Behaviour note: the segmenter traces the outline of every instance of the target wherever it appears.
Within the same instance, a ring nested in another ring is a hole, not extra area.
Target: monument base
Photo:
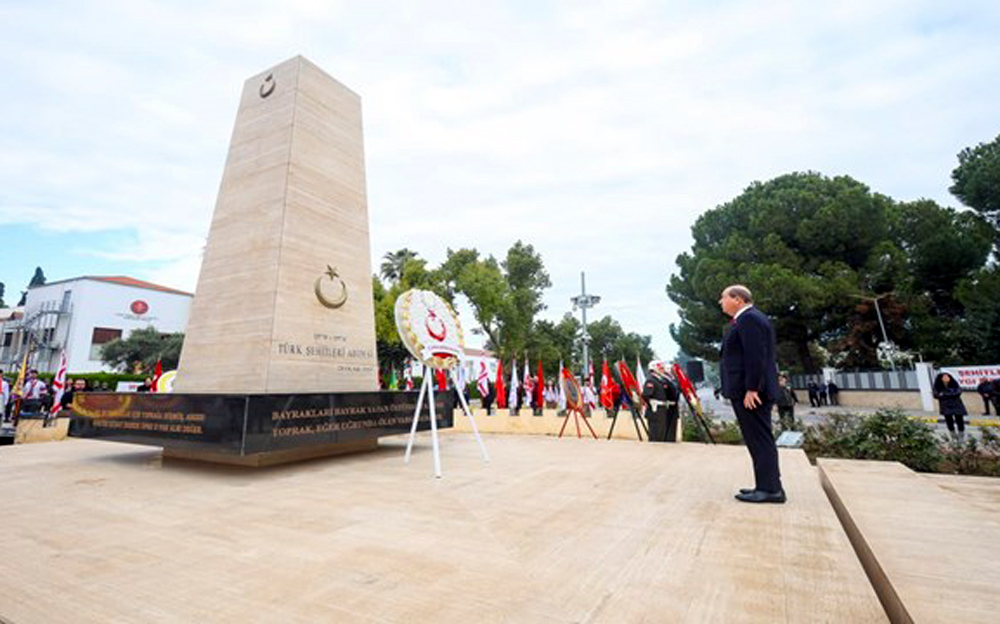
[[[361,441],[308,447],[248,455],[232,455],[220,453],[165,447],[162,453],[163,459],[174,459],[253,467],[264,467],[306,460],[352,453],[376,450],[378,446],[378,439],[362,440]]]
[[[354,392],[349,393],[244,395],[115,393],[85,393],[76,395],[69,433],[71,437],[92,438],[162,447],[166,457],[248,466],[264,466],[378,448],[378,437],[409,432],[419,395],[415,392]],[[435,407],[438,428],[453,427],[453,406],[450,394],[436,396]],[[426,406],[419,417],[418,430],[430,429],[430,414]]]

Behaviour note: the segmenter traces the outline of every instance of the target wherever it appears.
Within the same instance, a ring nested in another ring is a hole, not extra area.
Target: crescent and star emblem
[[[425,320],[425,326],[430,336],[436,340],[443,342],[447,334],[447,329],[443,321],[437,317],[436,313],[431,309]]]
[[[346,285],[342,278],[338,274],[337,269],[333,268],[328,265],[327,270],[319,277],[317,277],[314,283],[314,291],[317,298],[320,303],[327,308],[336,309],[344,305],[348,298],[348,293]],[[324,294],[323,287],[325,281],[339,283],[339,293],[335,298],[331,298]],[[329,278],[324,281],[324,277]]]
[[[272,94],[276,86],[276,82],[274,79],[273,74],[268,74],[261,84],[259,90],[259,94],[261,98],[265,98]]]

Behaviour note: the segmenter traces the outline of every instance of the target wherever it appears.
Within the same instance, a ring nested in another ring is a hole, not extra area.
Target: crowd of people
[[[19,394],[7,378],[3,377],[4,371],[0,369],[0,407],[2,407],[0,418],[3,422],[9,422],[15,425],[19,417],[32,418],[47,418],[53,414],[70,407],[76,392],[84,392],[90,389],[86,379],[68,379],[66,389],[59,398],[57,407],[56,398],[59,394],[51,381],[47,383],[39,378],[37,369],[29,369],[26,373]]]
[[[835,406],[839,404],[838,396],[839,394],[839,388],[836,383],[832,381],[820,383],[811,380],[807,385],[807,390],[811,407],[819,407],[828,405]]]
[[[600,405],[611,417],[622,410],[644,412],[649,423],[649,441],[675,441],[675,425],[678,415],[678,405],[681,395],[677,381],[667,365],[660,361],[652,361],[648,367],[648,378],[643,379],[635,397],[623,388],[619,378],[609,379],[602,386],[604,390],[598,391],[592,377],[588,377],[580,386],[582,413],[589,417]],[[513,404],[506,400],[504,407],[515,412],[524,408],[531,408],[537,415],[544,409],[565,410],[566,406],[559,383],[551,380],[545,383],[541,392],[536,392],[531,385],[518,385]],[[480,388],[482,407],[491,414],[497,404],[496,386],[491,380],[483,379]]]

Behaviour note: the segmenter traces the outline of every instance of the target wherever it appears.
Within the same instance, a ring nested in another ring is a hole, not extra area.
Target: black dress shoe
[[[758,503],[774,503],[781,504],[786,502],[786,497],[783,489],[776,492],[768,492],[760,490],[755,490],[748,493],[739,493],[734,497],[741,502]]]

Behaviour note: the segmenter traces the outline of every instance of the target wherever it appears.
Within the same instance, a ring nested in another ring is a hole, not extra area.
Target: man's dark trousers
[[[748,410],[741,402],[733,400],[733,406],[744,440],[752,459],[756,489],[774,493],[782,489],[781,485],[777,450],[771,428],[771,419],[772,403],[765,403],[752,410]]]

